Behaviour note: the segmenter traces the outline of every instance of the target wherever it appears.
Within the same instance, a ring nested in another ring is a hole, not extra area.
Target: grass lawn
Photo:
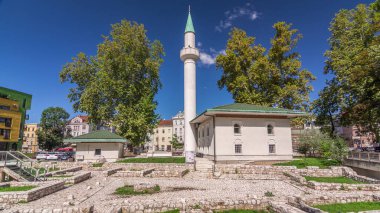
[[[9,187],[0,187],[0,192],[7,192],[22,191],[27,191],[32,189],[36,187],[37,186],[11,186]]]
[[[380,210],[380,202],[355,202],[353,203],[337,204],[317,205],[312,207],[318,208],[324,211],[326,211],[330,213],[347,212],[356,212],[363,211],[376,210]]]
[[[93,162],[92,167],[102,167],[103,165],[103,163],[94,163]]]
[[[153,157],[151,158],[130,158],[117,161],[119,163],[185,163],[185,158],[183,157]]]
[[[160,191],[160,188],[157,184],[153,189],[149,189],[142,191],[135,191],[133,186],[127,185],[122,187],[117,188],[114,194],[119,195],[136,195],[151,194],[156,193]]]
[[[272,164],[275,166],[295,166],[298,168],[306,168],[306,166],[317,166],[320,168],[327,168],[330,166],[338,166],[339,164],[340,163],[334,160],[330,160],[321,158],[300,158],[295,160],[287,162]]]
[[[267,213],[267,211],[263,210],[245,210],[233,209],[233,210],[217,211],[219,213]]]
[[[178,209],[173,209],[175,210],[171,210],[163,212],[164,213],[180,213],[180,210]]]
[[[326,183],[338,183],[355,184],[366,184],[363,182],[357,181],[350,178],[344,177],[315,177],[305,176],[305,179],[308,181],[312,181]]]

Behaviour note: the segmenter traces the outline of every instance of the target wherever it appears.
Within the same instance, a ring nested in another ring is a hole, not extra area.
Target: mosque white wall
[[[198,144],[197,151],[204,154],[208,158],[212,160],[214,157],[214,147],[213,140],[215,136],[216,144],[215,148],[217,161],[264,161],[287,160],[292,159],[292,148],[290,119],[264,118],[247,118],[215,117],[215,133],[210,130],[210,136],[202,137],[202,132],[199,138],[199,133],[206,129],[208,125],[212,127],[212,120],[208,120],[199,125],[198,132]],[[240,125],[240,133],[234,133],[234,124]],[[273,125],[273,134],[268,134],[267,125]],[[274,150],[274,152],[270,154],[270,147]],[[240,150],[241,152],[235,152]]]

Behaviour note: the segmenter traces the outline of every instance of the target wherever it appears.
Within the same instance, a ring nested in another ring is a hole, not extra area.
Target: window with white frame
[[[234,129],[234,134],[241,134],[241,125],[237,123],[236,123],[233,125]]]
[[[274,129],[273,125],[269,124],[267,126],[267,134],[269,135],[273,135],[274,133]]]
[[[242,144],[235,144],[235,153],[237,154],[241,154],[242,152]]]
[[[270,144],[269,147],[269,153],[272,154],[276,153],[276,149],[275,144]]]

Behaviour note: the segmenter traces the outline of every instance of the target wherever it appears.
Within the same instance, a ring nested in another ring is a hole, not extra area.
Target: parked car
[[[380,152],[380,146],[376,146],[378,147],[374,147],[374,152]]]
[[[49,154],[45,152],[39,152],[36,157],[37,160],[46,160],[46,159]]]
[[[61,154],[60,152],[59,159],[60,160],[67,160],[73,157],[68,153],[62,152]]]
[[[58,160],[59,158],[59,153],[54,152],[50,152],[46,158],[46,160]]]

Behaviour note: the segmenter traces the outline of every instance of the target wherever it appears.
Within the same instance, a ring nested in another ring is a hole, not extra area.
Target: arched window
[[[234,124],[234,134],[241,134],[241,126],[238,124]]]
[[[274,134],[273,127],[271,124],[268,124],[267,127],[267,132],[269,135],[273,135]]]

